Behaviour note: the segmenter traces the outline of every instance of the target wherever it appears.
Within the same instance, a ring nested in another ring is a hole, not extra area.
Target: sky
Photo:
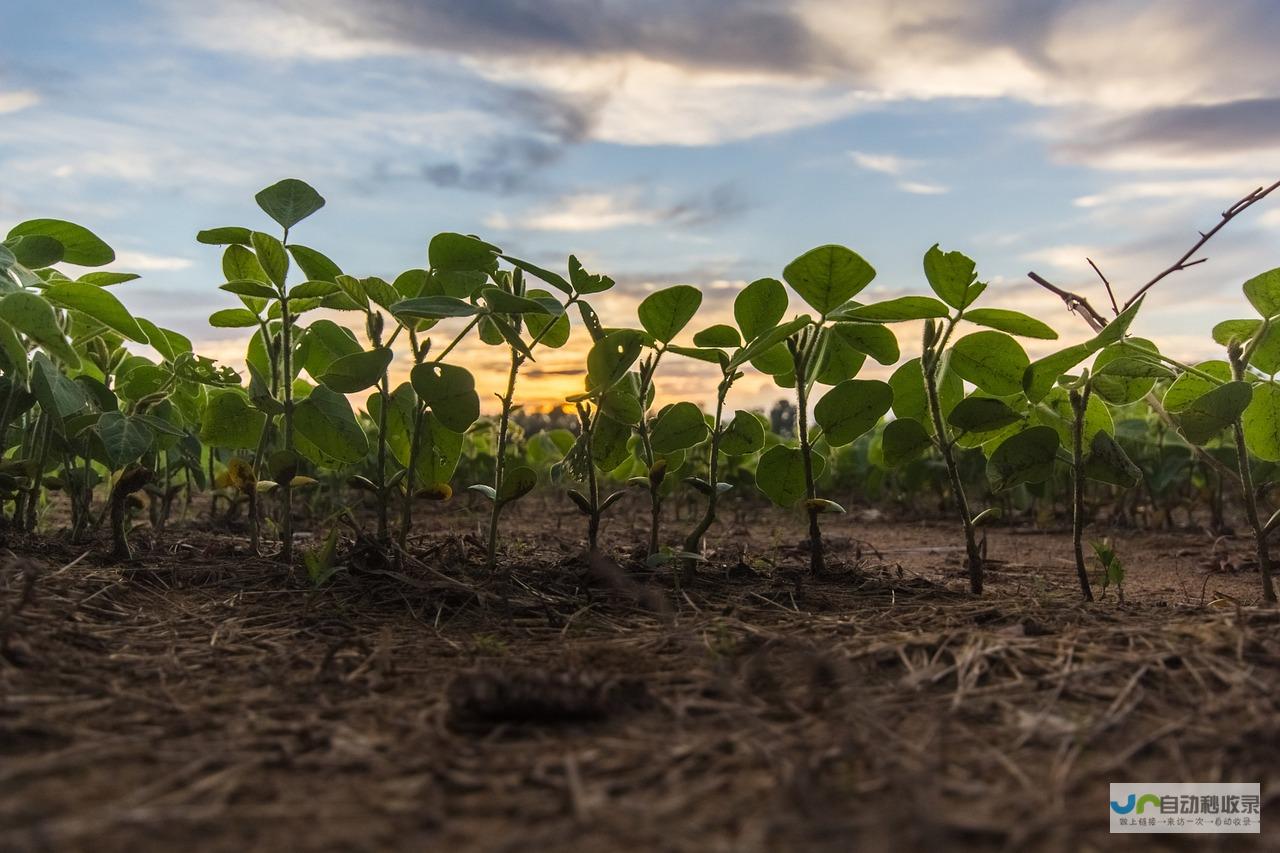
[[[990,304],[1034,312],[1075,341],[1088,329],[1025,277],[1032,270],[1105,306],[1105,292],[1084,258],[1095,260],[1123,297],[1178,257],[1230,202],[1280,175],[1280,9],[1271,1],[1111,0],[772,0],[360,0],[0,0],[0,226],[48,215],[90,226],[118,250],[114,268],[143,275],[117,292],[133,311],[192,337],[200,352],[237,365],[245,338],[207,326],[208,314],[237,303],[220,285],[219,251],[194,241],[197,230],[221,225],[273,226],[253,203],[254,192],[286,176],[307,180],[329,203],[291,236],[332,256],[350,275],[387,277],[425,264],[428,237],[443,230],[477,234],[520,257],[563,271],[568,253],[619,282],[596,306],[607,323],[635,326],[635,305],[655,288],[694,283],[707,295],[690,332],[729,318],[735,292],[820,243],[842,243],[863,255],[879,272],[864,301],[927,290],[920,259],[934,242],[974,257]],[[1209,262],[1165,280],[1153,292],[1135,329],[1175,356],[1198,359],[1219,355],[1208,333],[1216,320],[1249,315],[1239,285],[1280,263],[1279,196],[1255,206],[1208,245]],[[551,403],[580,388],[584,335],[529,367],[520,397],[534,404]],[[662,396],[706,401],[715,379],[702,364],[669,361],[660,375]],[[475,343],[457,351],[485,390],[500,390],[504,352]],[[737,386],[735,406],[766,405],[786,393],[758,375]],[[918,329],[899,326],[905,354],[912,352]],[[1027,346],[1033,357],[1061,344]]]

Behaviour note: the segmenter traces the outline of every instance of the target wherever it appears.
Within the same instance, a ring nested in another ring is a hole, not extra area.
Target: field
[[[198,516],[158,537],[135,563],[123,567],[62,543],[13,541],[3,577],[5,665],[0,674],[4,802],[0,810],[0,846],[9,849],[546,849],[1122,849],[1106,830],[1106,783],[1231,773],[1272,785],[1277,774],[1278,613],[1258,606],[1257,571],[1221,571],[1221,551],[1248,553],[1247,541],[1192,532],[1116,533],[1133,566],[1125,603],[1080,604],[1068,534],[1021,527],[991,532],[988,594],[971,597],[951,523],[844,518],[830,529],[831,571],[819,581],[807,578],[804,527],[785,518],[765,529],[733,523],[711,541],[719,567],[674,597],[666,579],[625,558],[590,568],[571,529],[577,513],[551,502],[525,506],[513,522],[513,572],[507,585],[481,573],[483,506],[438,513],[403,574],[376,566],[350,573],[313,598],[306,577],[248,553],[247,538],[208,533]],[[644,536],[619,522],[606,538],[606,550],[622,555]]]
[[[98,269],[117,257],[90,229],[58,219],[25,220],[0,245],[0,755],[0,849],[668,849],[689,850],[1110,849],[1109,782],[1261,782],[1263,812],[1275,801],[1280,640],[1271,548],[1280,515],[1280,267],[1242,282],[1242,313],[1205,331],[1225,357],[1187,363],[1130,329],[1162,279],[1195,264],[1206,241],[1280,183],[1245,194],[1179,260],[1124,297],[1103,277],[1108,311],[1033,274],[1088,330],[1067,345],[1050,320],[994,305],[973,258],[932,245],[921,258],[924,292],[859,302],[877,270],[852,248],[828,243],[733,291],[732,321],[694,328],[705,295],[690,284],[653,288],[626,318],[595,313],[616,281],[568,256],[563,273],[523,260],[476,236],[445,231],[427,241],[427,267],[357,278],[292,236],[326,201],[308,183],[287,178],[254,196],[266,232],[228,225],[199,231],[196,241],[221,253],[226,302],[208,321],[245,336],[244,357],[231,366],[198,354],[191,339],[133,314],[115,294],[137,276]],[[575,390],[542,412],[522,402],[531,364],[576,340]],[[708,400],[667,399],[663,371],[682,358],[719,374]],[[507,375],[502,389],[481,388],[461,343],[493,352]],[[752,372],[783,397],[767,412],[739,407],[736,384]],[[1168,835],[1168,847],[1200,848],[1222,836]],[[1230,849],[1269,845],[1274,835],[1232,835]]]

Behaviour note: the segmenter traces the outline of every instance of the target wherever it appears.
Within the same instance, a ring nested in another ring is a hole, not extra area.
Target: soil
[[[713,531],[710,564],[682,591],[632,558],[644,512],[625,505],[606,524],[605,557],[582,558],[582,517],[536,496],[507,519],[507,551],[497,577],[483,571],[479,506],[460,499],[424,517],[404,565],[387,565],[364,543],[342,545],[347,570],[313,593],[303,572],[248,553],[247,539],[193,516],[158,536],[135,531],[136,561],[122,566],[97,557],[106,547],[70,546],[56,536],[9,541],[0,577],[0,850],[777,850],[1274,849],[1280,836],[1110,836],[1107,827],[1107,784],[1114,781],[1260,781],[1267,815],[1280,788],[1280,610],[1260,607],[1260,582],[1245,540],[1186,531],[1115,531],[1111,538],[1128,569],[1122,604],[1113,588],[1091,606],[1079,601],[1068,533],[1004,528],[990,531],[988,589],[980,599],[967,593],[958,528],[942,521],[889,521],[867,514],[825,518],[831,573],[810,579],[801,521],[774,510],[745,505]]]

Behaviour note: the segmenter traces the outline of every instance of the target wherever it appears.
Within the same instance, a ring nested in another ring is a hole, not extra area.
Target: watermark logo
[[[1261,833],[1261,808],[1260,783],[1110,783],[1109,811],[1111,833]]]

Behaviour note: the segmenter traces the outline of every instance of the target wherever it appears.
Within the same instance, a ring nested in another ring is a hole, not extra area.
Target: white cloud
[[[35,105],[41,100],[35,92],[28,90],[16,90],[18,91],[0,92],[0,114],[17,112]]]
[[[866,170],[894,176],[902,174],[910,164],[906,159],[893,154],[876,154],[859,151],[850,151],[849,155],[859,167]]]
[[[1136,201],[1175,199],[1191,199],[1209,201],[1218,201],[1228,204],[1244,196],[1253,188],[1267,185],[1271,182],[1245,177],[1217,177],[1191,179],[1131,182],[1117,184],[1100,193],[1078,197],[1074,202],[1077,207],[1092,208]]]
[[[937,195],[949,192],[949,188],[941,185],[929,183],[913,181],[902,181],[897,184],[898,188],[907,193],[922,195]]]
[[[117,251],[114,266],[122,271],[135,272],[153,272],[176,271],[190,268],[194,262],[187,258],[158,255],[137,251],[126,251]]]
[[[521,229],[525,230],[579,232],[606,230],[621,227],[656,224],[662,220],[663,212],[653,208],[645,208],[615,194],[603,193],[580,193],[559,198],[547,206],[512,216],[502,213],[491,214],[484,220],[487,227],[502,230]]]

